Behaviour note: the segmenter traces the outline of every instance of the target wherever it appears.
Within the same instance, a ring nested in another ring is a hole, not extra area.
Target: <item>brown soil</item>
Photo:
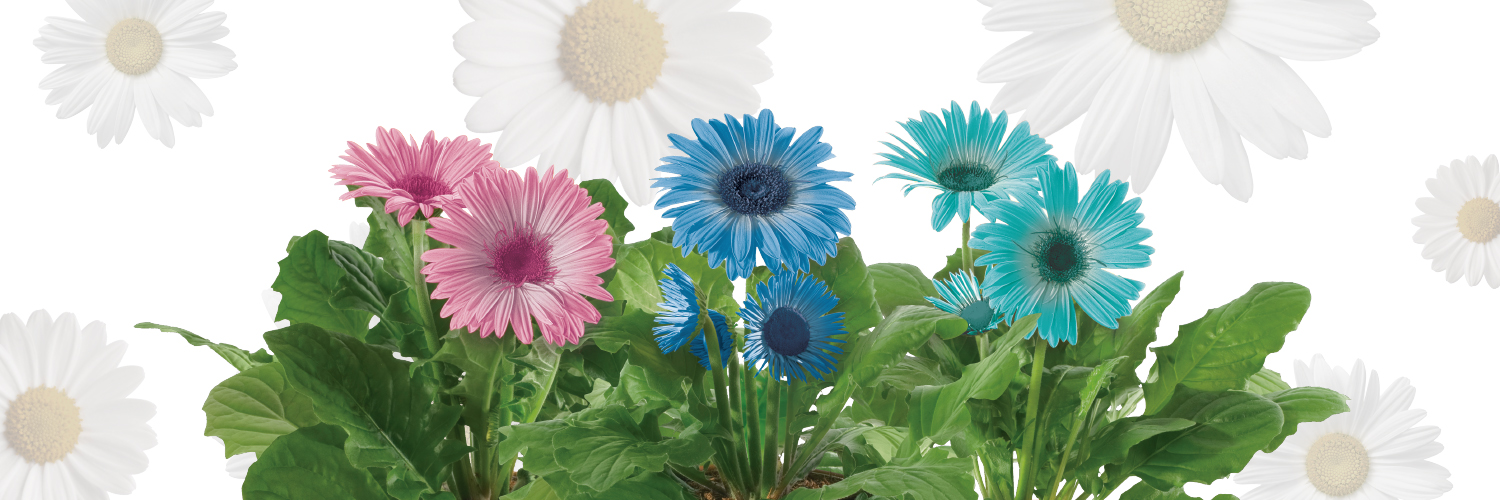
[[[792,489],[817,489],[840,481],[845,477],[835,473],[819,470],[815,470],[804,479],[794,484]],[[719,496],[706,489],[699,489],[693,492],[695,498],[703,500],[733,500],[732,498]],[[705,475],[718,486],[722,489],[724,485],[720,482],[718,470],[711,465],[704,469]],[[852,500],[856,496],[850,496],[840,500]]]

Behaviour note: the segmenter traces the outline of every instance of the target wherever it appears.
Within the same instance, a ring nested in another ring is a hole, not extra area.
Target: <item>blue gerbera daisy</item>
[[[841,210],[854,210],[856,202],[845,192],[826,183],[850,179],[851,173],[820,168],[819,163],[833,158],[830,145],[818,141],[823,128],[814,126],[794,141],[795,129],[777,126],[770,110],[762,110],[758,118],[745,115],[742,122],[727,114],[724,121],[695,119],[692,123],[696,141],[672,133],[668,136],[674,147],[688,155],[665,157],[658,171],[677,175],[654,179],[653,186],[666,189],[655,205],[657,209],[677,205],[662,215],[673,220],[673,245],[688,255],[694,248],[706,254],[712,266],[727,261],[726,270],[731,280],[749,276],[755,266],[757,250],[766,263],[779,263],[794,271],[807,269],[809,258],[823,264],[827,256],[835,253],[839,234],[850,234],[850,220]]]
[[[652,330],[662,353],[671,353],[684,346],[694,337],[699,324],[700,309],[694,283],[689,275],[674,263],[669,263],[662,271],[668,277],[658,281],[664,302],[657,305],[663,310],[656,315],[657,326]]]
[[[907,172],[887,174],[878,179],[892,178],[912,181],[903,192],[908,195],[916,187],[930,187],[942,191],[933,199],[931,224],[934,230],[942,231],[956,215],[964,222],[969,222],[971,210],[995,200],[1008,200],[1017,195],[1037,191],[1036,169],[1055,164],[1055,157],[1045,154],[1053,147],[1039,136],[1030,133],[1029,124],[1023,121],[1005,138],[1007,115],[1003,111],[992,119],[989,110],[983,110],[978,102],[972,102],[967,117],[956,101],[940,117],[923,110],[920,117],[900,124],[916,144],[911,144],[892,134],[905,148],[883,142],[897,154],[878,153],[887,160],[876,163],[895,167]]]
[[[808,373],[821,380],[824,374],[832,373],[836,362],[832,356],[842,352],[835,344],[845,342],[833,336],[843,334],[843,312],[828,314],[839,301],[823,282],[809,275],[784,271],[757,285],[757,295],[747,298],[741,311],[747,331],[744,356],[747,364],[761,362],[760,368],[769,368],[772,378],[793,377],[805,381]]]
[[[968,271],[959,271],[951,274],[947,280],[933,282],[942,298],[926,297],[928,301],[941,310],[962,317],[968,324],[967,334],[974,335],[996,328],[1004,315],[993,307],[983,295],[973,274]]]
[[[1041,312],[1037,331],[1054,347],[1062,340],[1072,344],[1078,340],[1074,302],[1096,323],[1116,329],[1118,318],[1130,314],[1129,301],[1138,297],[1145,284],[1111,274],[1103,269],[1129,269],[1149,266],[1153,248],[1140,244],[1153,233],[1139,226],[1145,216],[1137,212],[1141,198],[1125,199],[1128,185],[1121,181],[1110,182],[1108,170],[1099,174],[1086,194],[1079,200],[1077,173],[1070,162],[1064,168],[1048,167],[1040,169],[1040,194],[1021,195],[1017,203],[999,203],[983,206],[984,215],[997,222],[979,225],[974,234],[973,247],[990,251],[975,263],[989,266],[982,287],[992,306],[1014,319]]]
[[[733,351],[733,343],[726,317],[717,311],[709,310],[708,313],[717,333],[721,363],[728,363]],[[702,335],[693,339],[690,349],[692,354],[697,357],[701,366],[705,369],[711,369],[711,361],[706,340]]]

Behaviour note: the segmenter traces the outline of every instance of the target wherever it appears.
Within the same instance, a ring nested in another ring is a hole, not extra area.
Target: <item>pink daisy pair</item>
[[[431,297],[447,300],[440,314],[451,319],[451,326],[487,336],[502,335],[509,328],[524,344],[533,341],[533,320],[544,339],[553,344],[577,343],[583,334],[583,322],[599,322],[600,312],[583,297],[613,301],[597,274],[612,267],[612,238],[604,232],[608,224],[597,217],[605,210],[562,171],[527,169],[526,174],[500,169],[491,158],[489,145],[461,138],[436,142],[430,132],[419,148],[413,140],[403,140],[398,130],[378,130],[379,145],[371,145],[368,153],[353,144],[345,158],[356,165],[339,165],[331,170],[342,184],[362,186],[342,197],[375,196],[386,198],[387,212],[399,211],[398,220],[405,226],[420,208],[427,219],[435,208],[444,210],[443,217],[432,218],[428,235],[453,247],[433,249],[423,253],[425,281],[438,284]]]

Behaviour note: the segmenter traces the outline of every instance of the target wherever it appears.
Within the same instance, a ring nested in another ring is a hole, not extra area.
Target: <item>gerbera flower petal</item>
[[[429,132],[420,145],[411,136],[403,137],[399,130],[380,127],[377,131],[377,144],[366,144],[367,150],[351,142],[343,159],[352,163],[333,166],[330,170],[339,185],[354,185],[360,188],[340,195],[341,201],[366,195],[386,198],[385,211],[397,214],[399,224],[406,225],[420,209],[424,218],[431,217],[435,209],[452,210],[464,207],[462,198],[456,195],[457,186],[480,169],[498,166],[490,157],[489,146],[464,136],[436,141],[434,132]]]
[[[843,334],[843,312],[828,314],[838,301],[823,282],[812,276],[795,272],[782,272],[757,285],[756,294],[748,297],[740,314],[745,323],[746,332],[744,357],[747,364],[770,372],[771,377],[804,380],[810,375],[820,380],[835,369],[833,356],[843,351],[836,345],[845,341],[835,337]]]

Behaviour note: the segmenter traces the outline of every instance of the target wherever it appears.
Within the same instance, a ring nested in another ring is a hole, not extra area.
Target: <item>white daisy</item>
[[[222,24],[226,17],[223,12],[202,12],[213,3],[209,0],[67,0],[83,21],[49,16],[34,44],[44,52],[43,63],[64,65],[43,78],[40,88],[51,90],[45,102],[50,105],[60,104],[58,118],[69,118],[91,106],[86,131],[95,135],[101,149],[111,140],[122,142],[137,112],[149,135],[171,148],[175,141],[169,116],[185,126],[201,126],[201,115],[213,115],[212,105],[191,78],[216,78],[235,70],[234,52],[214,42],[229,33]]]
[[[1439,166],[1436,178],[1429,178],[1426,184],[1433,197],[1418,198],[1417,206],[1424,214],[1413,218],[1412,222],[1419,227],[1413,238],[1415,242],[1424,245],[1421,257],[1432,260],[1433,271],[1446,271],[1447,280],[1451,283],[1466,275],[1469,286],[1477,285],[1482,278],[1493,288],[1500,288],[1500,241],[1495,241],[1500,234],[1500,171],[1500,159],[1491,154],[1482,164],[1472,155],[1464,161],[1453,160],[1449,166]]]
[[[651,199],[650,177],[666,151],[669,133],[687,134],[692,119],[753,112],[761,100],[753,86],[771,77],[770,61],[757,45],[770,35],[770,21],[752,13],[728,12],[739,0],[461,0],[461,4],[474,20],[454,34],[454,46],[465,59],[454,72],[455,87],[465,94],[480,98],[465,117],[468,128],[476,132],[505,131],[495,143],[495,159],[509,169],[540,155],[539,165],[553,165],[583,179],[617,179],[632,203],[643,204]]]
[[[1259,452],[1234,479],[1236,483],[1260,485],[1243,496],[1243,500],[1319,500],[1340,499],[1363,500],[1421,500],[1437,498],[1452,488],[1447,469],[1427,460],[1442,451],[1443,446],[1436,442],[1440,430],[1433,426],[1414,427],[1427,413],[1423,410],[1410,408],[1416,392],[1406,378],[1400,378],[1382,393],[1378,374],[1372,370],[1367,373],[1362,361],[1356,361],[1352,372],[1330,367],[1321,355],[1316,355],[1310,367],[1299,360],[1295,364],[1295,380],[1298,386],[1314,386],[1328,388],[1348,396],[1349,412],[1335,415],[1322,422],[1304,423],[1272,453]]]
[[[226,460],[225,471],[230,477],[242,480],[246,478],[249,467],[257,461],[257,455],[253,452],[245,452],[231,457]],[[222,446],[224,443],[222,439],[216,436],[209,437]]]
[[[155,434],[147,423],[155,414],[155,406],[148,401],[128,398],[144,379],[144,371],[138,366],[118,366],[128,346],[122,340],[107,344],[104,324],[95,321],[80,330],[74,315],[65,313],[54,320],[44,311],[34,312],[25,324],[14,314],[0,315],[0,413],[4,414],[3,433],[4,448],[0,448],[0,499],[108,499],[108,493],[129,494],[136,487],[132,476],[145,471],[149,461],[144,451],[157,445]]]
[[[1380,35],[1368,22],[1376,13],[1363,0],[979,0],[991,8],[982,21],[992,31],[1033,31],[993,56],[978,71],[981,82],[1006,83],[992,103],[993,110],[1025,111],[1034,132],[1047,137],[1087,113],[1075,152],[1080,168],[1092,171],[1112,170],[1117,178],[1131,180],[1137,194],[1145,190],[1164,157],[1174,119],[1183,142],[1202,175],[1213,184],[1221,184],[1233,197],[1247,202],[1252,192],[1250,167],[1241,136],[1274,158],[1306,158],[1307,144],[1304,131],[1323,138],[1331,133],[1329,118],[1316,97],[1284,60],[1333,60],[1355,54]]]

